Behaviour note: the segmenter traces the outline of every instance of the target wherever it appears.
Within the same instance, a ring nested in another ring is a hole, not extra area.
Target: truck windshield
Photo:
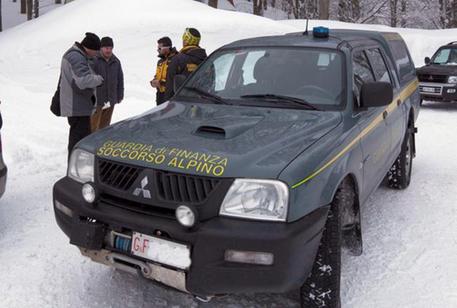
[[[453,48],[443,48],[439,50],[438,50],[432,59],[432,63],[436,64],[445,65],[457,65],[457,49]]]
[[[282,47],[274,48],[245,48],[238,50],[226,50],[214,53],[187,81],[177,97],[207,99],[211,95],[230,104],[279,107],[284,107],[318,110],[335,110],[341,108],[344,97],[343,74],[343,57],[336,50],[302,48],[286,48]],[[210,103],[218,103],[214,100],[206,99]],[[198,93],[207,93],[204,96]]]

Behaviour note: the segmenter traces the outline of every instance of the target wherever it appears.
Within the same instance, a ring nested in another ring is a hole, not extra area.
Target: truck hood
[[[118,123],[89,136],[79,143],[77,147],[95,153],[97,157],[155,169],[205,176],[264,178],[276,178],[279,174],[295,157],[338,125],[342,118],[341,112],[331,111],[314,111],[291,109],[282,109],[206,104],[194,104],[175,101],[161,105],[144,114]]]
[[[447,65],[429,64],[431,65],[426,65],[421,67],[417,69],[417,74],[436,75],[457,75],[457,66],[455,65]]]

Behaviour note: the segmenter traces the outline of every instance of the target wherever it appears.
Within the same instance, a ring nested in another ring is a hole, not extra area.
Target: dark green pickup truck
[[[284,292],[300,288],[303,307],[338,307],[340,303],[341,252],[343,248],[356,255],[362,253],[360,210],[372,192],[383,182],[395,189],[404,189],[409,185],[415,148],[415,122],[418,117],[420,98],[414,66],[405,44],[398,34],[347,30],[333,30],[319,27],[310,32],[249,39],[232,43],[217,50],[186,80],[175,78],[177,94],[168,102],[144,114],[118,123],[84,139],[75,147],[69,162],[68,175],[55,184],[53,198],[57,224],[84,255],[98,262],[135,273],[191,294],[202,300],[225,294],[264,292]]]

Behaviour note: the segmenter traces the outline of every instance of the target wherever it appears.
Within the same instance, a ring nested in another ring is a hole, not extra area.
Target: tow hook
[[[195,295],[195,299],[201,302],[206,303],[210,302],[211,301],[213,297],[211,296],[204,297],[196,296]]]

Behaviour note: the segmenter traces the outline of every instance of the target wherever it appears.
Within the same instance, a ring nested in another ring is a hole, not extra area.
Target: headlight
[[[449,76],[448,79],[448,83],[457,84],[457,76]]]
[[[72,152],[68,168],[68,172],[67,175],[71,178],[81,183],[92,182],[94,181],[94,155],[86,151],[78,149],[76,149]]]
[[[287,185],[282,182],[273,180],[236,179],[230,188],[222,204],[220,211],[220,215],[259,220],[278,221],[285,221],[287,217],[289,192]]]

